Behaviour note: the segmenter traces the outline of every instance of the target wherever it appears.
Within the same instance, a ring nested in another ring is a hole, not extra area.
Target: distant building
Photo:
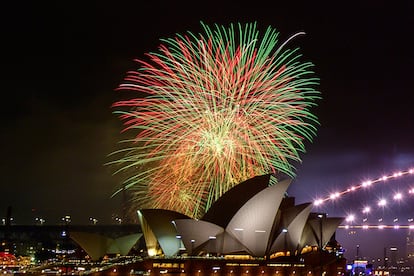
[[[390,251],[389,266],[393,267],[397,267],[398,257],[398,248],[393,246],[389,248]]]
[[[407,260],[410,265],[414,266],[414,231],[413,229],[409,229],[408,234],[406,240],[406,246]]]

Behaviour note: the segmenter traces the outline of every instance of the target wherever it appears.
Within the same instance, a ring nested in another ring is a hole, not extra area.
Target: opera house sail
[[[270,259],[279,256],[299,256],[320,247],[324,248],[332,239],[338,225],[342,222],[344,218],[329,218],[325,215],[311,213],[312,203],[306,203],[295,205],[294,197],[288,196],[286,192],[292,181],[289,177],[270,186],[272,175],[261,175],[243,182],[231,189],[215,202],[203,217],[199,220],[193,219],[174,211],[159,209],[143,209],[138,211],[140,221],[146,243],[149,256],[159,255],[168,256],[174,256],[181,253],[200,256],[207,255],[221,256],[230,255],[247,255],[252,257]]]

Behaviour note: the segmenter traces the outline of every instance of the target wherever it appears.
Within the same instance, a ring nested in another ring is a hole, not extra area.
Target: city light
[[[372,209],[368,206],[367,206],[365,207],[364,208],[362,212],[365,214],[368,214],[371,210]]]
[[[394,200],[401,200],[403,198],[401,193],[396,193],[393,197]]]
[[[382,207],[386,206],[387,202],[386,199],[380,199],[378,202],[378,206]]]
[[[123,220],[121,218],[117,217],[115,217],[114,220],[115,220],[117,224],[122,224]]]
[[[348,215],[347,219],[346,217],[346,221],[352,223],[354,221],[355,217],[352,213],[351,215]]]
[[[45,223],[45,219],[36,217],[35,219],[35,223],[38,224],[43,225]]]
[[[71,221],[71,216],[69,215],[65,215],[65,216],[61,218],[61,222],[62,220],[65,224],[69,224]]]
[[[372,185],[372,181],[366,181],[362,183],[362,187],[367,187]]]

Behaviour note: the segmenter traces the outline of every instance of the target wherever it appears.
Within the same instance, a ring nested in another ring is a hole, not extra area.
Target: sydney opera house
[[[195,220],[175,211],[156,209],[139,209],[138,214],[150,263],[145,268],[147,272],[160,273],[179,273],[205,275],[212,273],[231,274],[249,274],[310,275],[343,275],[345,261],[341,257],[341,249],[335,238],[335,231],[344,218],[330,218],[324,214],[311,212],[312,203],[295,205],[295,198],[287,195],[287,191],[292,179],[286,179],[269,186],[270,175],[256,176],[236,186],[223,195],[207,212],[201,219]]]

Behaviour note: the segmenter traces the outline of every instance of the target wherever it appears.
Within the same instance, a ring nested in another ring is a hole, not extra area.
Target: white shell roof
[[[231,233],[241,243],[245,245],[254,256],[264,256],[268,244],[271,231],[275,221],[277,211],[288,187],[292,180],[287,179],[263,190],[254,196],[241,207],[231,220],[226,228],[226,232]]]
[[[283,211],[282,215],[283,219],[282,220],[280,232],[273,243],[270,251],[273,252],[280,250],[296,250],[299,245],[303,230],[312,207],[311,203],[307,203],[289,208]],[[285,229],[286,232],[282,232],[281,229]]]
[[[312,203],[306,203],[294,206],[294,197],[285,197],[288,188],[292,180],[288,179],[279,182],[272,186],[268,186],[270,174],[253,178],[234,187],[225,194],[215,203],[201,220],[194,220],[174,211],[153,209],[141,210],[146,222],[150,227],[165,255],[172,255],[178,252],[180,244],[184,244],[190,254],[201,252],[209,253],[228,254],[246,253],[255,256],[264,256],[287,249],[293,251],[300,249],[307,245],[319,245],[321,224],[322,224],[322,236],[324,246],[330,239],[344,218],[326,218],[326,214],[321,220],[313,212],[311,215]],[[282,228],[288,231],[282,233]],[[178,240],[176,234],[181,235]]]
[[[191,255],[193,253],[192,251],[205,243],[210,241],[214,243],[217,239],[217,236],[224,232],[223,228],[212,223],[204,221],[199,221],[191,219],[178,219],[174,221],[178,233],[181,237],[183,243]],[[216,246],[213,250],[217,250]]]
[[[172,222],[177,219],[190,218],[183,214],[174,211],[161,209],[144,209],[139,211],[145,219],[145,221],[148,225],[152,232],[155,236],[164,254],[168,256],[172,256],[178,252],[180,245],[177,240],[177,232],[175,227]]]
[[[70,232],[69,234],[70,238],[80,245],[91,258],[93,260],[97,260],[101,258],[107,254],[116,254],[127,255],[131,249],[136,243],[142,235],[141,233],[128,235],[113,239],[100,234],[91,233],[85,232]]]

